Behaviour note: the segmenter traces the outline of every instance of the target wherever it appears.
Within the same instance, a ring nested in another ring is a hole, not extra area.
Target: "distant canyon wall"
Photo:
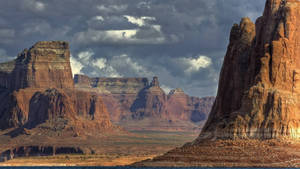
[[[103,97],[103,99],[108,108],[112,121],[127,127],[132,122],[144,121],[145,125],[147,125],[146,119],[150,119],[158,121],[167,125],[165,126],[173,126],[180,121],[184,123],[190,127],[194,127],[201,123],[203,124],[207,118],[214,101],[214,97],[199,98],[195,97],[191,97],[184,93],[184,91],[180,89],[174,89],[167,95],[160,87],[159,82],[157,77],[154,77],[151,82],[146,78],[90,78],[84,75],[75,75],[74,80],[76,89],[80,90],[96,92]],[[140,124],[142,128],[144,124]],[[192,124],[198,124],[193,126]]]

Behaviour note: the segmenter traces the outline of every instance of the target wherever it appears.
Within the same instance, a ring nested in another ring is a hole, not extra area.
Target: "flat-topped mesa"
[[[58,125],[67,125],[71,128],[78,130],[88,127],[90,131],[95,130],[99,131],[114,128],[110,122],[109,115],[103,102],[101,97],[92,92],[75,90],[70,63],[70,52],[68,43],[60,41],[50,41],[48,42],[38,42],[28,50],[26,49],[12,62],[0,64],[0,130],[9,128],[22,127],[34,128],[38,125],[42,125],[47,124],[49,128],[54,128]]]
[[[245,19],[243,19],[240,25],[235,25],[232,30],[227,53],[225,57],[220,77],[218,93],[216,100],[211,112],[209,119],[200,135],[199,139],[212,138],[230,139],[237,138],[244,138],[267,139],[284,137],[293,138],[300,138],[300,80],[300,47],[299,43],[300,35],[300,31],[297,29],[300,25],[300,1],[296,0],[267,0],[264,15],[256,20],[256,31],[254,31],[253,24]]]
[[[1,81],[1,86],[9,89],[14,90],[25,88],[73,88],[74,86],[72,77],[72,73],[70,63],[70,54],[69,45],[67,42],[57,41],[41,41],[43,42],[38,42],[28,50],[29,49],[25,49],[22,53],[20,53],[15,61],[11,63],[3,64],[1,65],[14,64],[12,70],[5,72],[0,72],[0,74],[6,74],[5,81]]]
[[[107,94],[105,93],[118,94],[137,94],[143,89],[147,87],[148,87],[149,83],[147,78],[91,78],[85,75],[75,75],[74,78],[74,82],[76,86],[76,88],[83,89],[92,89],[100,93]]]
[[[149,83],[147,78],[93,78],[92,81],[92,86],[95,87],[102,87],[106,90],[111,92],[113,94],[120,94],[124,93],[131,94],[138,94],[138,92],[146,87]]]

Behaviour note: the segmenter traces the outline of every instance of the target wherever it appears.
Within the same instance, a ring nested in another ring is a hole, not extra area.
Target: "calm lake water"
[[[178,168],[172,167],[138,167],[0,167],[0,169],[155,169],[153,168],[158,169],[232,169],[230,168],[205,168],[189,167],[191,168],[183,167]],[[234,169],[258,169],[256,168],[231,168]],[[283,169],[281,168],[271,168],[274,169]],[[269,168],[261,168],[264,169],[271,169]]]

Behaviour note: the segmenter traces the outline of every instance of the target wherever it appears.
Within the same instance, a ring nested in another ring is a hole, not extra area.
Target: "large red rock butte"
[[[110,130],[113,126],[110,121],[109,115],[103,102],[100,96],[91,92],[78,91],[74,89],[74,85],[70,63],[70,52],[68,43],[59,41],[45,41],[37,43],[28,50],[26,49],[14,60],[8,63],[1,63],[0,68],[0,85],[1,89],[0,98],[1,102],[0,113],[0,129],[23,127],[30,129],[34,128],[40,125],[47,126],[47,128],[63,131],[73,131],[78,134],[79,132],[86,133],[83,129],[89,127],[91,132],[94,129],[100,131]]]
[[[72,74],[70,64],[70,57],[69,44],[66,42],[39,42],[29,49],[30,50],[26,49],[18,55],[17,59],[8,63],[2,63],[0,67],[0,86],[13,90],[16,90],[24,88],[73,88],[74,86],[72,79]]]
[[[299,99],[300,85],[299,81],[300,65],[300,47],[299,43],[300,35],[300,31],[297,29],[300,25],[300,1],[294,0],[267,0],[263,16],[257,19],[255,26],[249,19],[243,19],[240,25],[234,25],[231,33],[230,42],[221,73],[217,98],[208,121],[204,129],[201,134],[200,138],[249,138],[266,139],[283,137],[296,138],[300,138],[300,116],[299,112],[300,104]]]
[[[162,156],[157,157],[152,160],[148,160],[135,164],[138,166],[182,166],[237,167],[299,167],[299,162],[300,158],[299,151],[300,146],[299,142],[300,134],[300,68],[300,47],[299,43],[300,39],[300,0],[267,0],[263,16],[259,17],[254,25],[249,18],[243,18],[239,25],[235,24],[232,28],[230,36],[230,41],[221,72],[220,77],[218,93],[214,104],[208,119],[199,137],[193,142],[171,151]]]
[[[204,123],[212,106],[215,97],[200,98],[187,96],[181,89],[174,89],[168,95],[160,88],[158,77],[154,77],[150,84],[147,78],[90,78],[84,75],[75,75],[74,80],[76,89],[84,91],[92,91],[96,92],[103,97],[103,99],[108,108],[112,121],[117,124],[129,130],[186,130],[190,131],[199,130]]]

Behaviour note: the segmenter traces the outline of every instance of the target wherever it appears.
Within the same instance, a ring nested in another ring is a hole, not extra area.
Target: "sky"
[[[228,43],[230,29],[234,23],[239,23],[242,17],[249,17],[254,21],[262,14],[265,2],[264,0],[0,0],[0,63],[14,59],[24,48],[29,48],[38,41],[58,40],[69,41],[71,49],[71,62],[73,74],[83,74],[93,77],[146,77],[150,79],[154,76],[158,76],[162,88],[167,92],[171,89],[181,88],[189,95],[202,97],[216,95],[219,74]]]

